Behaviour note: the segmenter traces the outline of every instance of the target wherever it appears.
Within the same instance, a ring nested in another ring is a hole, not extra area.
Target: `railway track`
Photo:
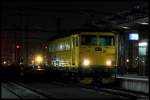
[[[116,87],[111,87],[107,88],[104,88],[105,91],[112,91],[122,93],[123,95],[127,95],[139,98],[140,99],[149,99],[149,94],[138,92],[124,89]]]
[[[136,99],[149,100],[149,94],[141,92],[134,91],[125,89],[118,87],[111,86],[111,87],[106,86],[108,87],[97,85],[96,86],[91,84],[86,85],[78,82],[79,83],[74,83],[72,82],[71,84],[69,83],[66,84],[70,84],[71,86],[72,84],[73,83],[73,84],[74,85],[80,86],[86,88],[93,89],[97,91],[100,91],[103,92],[101,91],[105,92],[120,96],[124,97],[128,97],[132,99]],[[66,83],[63,80],[62,83]]]
[[[105,94],[109,94],[113,96],[113,95],[116,96],[123,98],[125,98],[127,100],[133,99],[134,100],[149,100],[149,95],[147,94],[141,94],[136,92],[130,91],[125,90],[123,89],[112,87],[102,87],[89,85],[87,86],[88,85],[79,84],[75,84],[59,82],[55,81],[56,82],[51,82],[51,84],[60,85],[63,87],[64,86],[75,86],[80,87],[84,89],[91,90],[89,91],[94,91]],[[3,83],[3,87],[7,89],[10,92],[17,96],[18,98],[23,99],[41,99],[56,98],[52,96],[54,95],[48,95],[46,94],[42,91],[36,88],[36,89],[29,86],[21,82],[10,82],[8,81]],[[49,81],[48,84],[50,83]]]
[[[79,87],[92,91],[96,91],[100,93],[108,94],[120,97],[121,98],[125,98],[127,100],[133,99],[134,100],[149,100],[149,96],[148,95],[140,94],[136,93],[121,89],[117,88],[105,88],[103,87],[99,88],[101,87],[91,86],[87,86],[79,84],[69,84],[58,82],[54,81],[56,82],[54,82],[50,84],[61,85],[62,87],[64,86],[68,86],[77,85],[75,86]],[[37,89],[35,89],[24,84],[24,83],[17,82],[15,83],[25,88],[27,88],[32,91],[34,91],[34,92],[39,94],[47,98],[55,98],[55,97],[47,95],[41,91]]]
[[[14,95],[20,99],[45,99],[52,98],[48,96],[38,92],[38,91],[30,89],[30,88],[22,86],[24,85],[17,84],[13,82],[7,82],[9,81],[5,82],[2,84],[3,88],[7,89],[10,93]],[[3,98],[6,99],[8,98]]]
[[[98,92],[109,93],[110,94],[119,96],[125,98],[123,97],[127,98],[126,97],[133,100],[149,100],[149,94],[136,92],[135,91],[131,91],[120,88],[114,87],[102,87],[89,85],[77,84],[69,84],[70,85],[77,85],[77,86],[89,89],[94,90]],[[57,83],[55,84],[67,85],[68,85],[68,84],[62,83],[55,82]]]
[[[86,88],[93,89],[96,91],[100,92],[104,92],[109,93],[115,95],[117,95],[123,97],[128,97],[130,99],[135,100],[139,100],[137,99],[142,100],[140,99],[145,100],[149,100],[149,95],[147,94],[140,93],[132,91],[126,90],[121,88],[111,87],[106,87],[92,86],[87,86],[79,84],[77,85],[82,86]]]
[[[20,82],[15,82],[21,86],[22,86],[26,88],[30,88],[29,89],[37,92],[43,95],[47,95],[48,94],[44,91],[36,88],[36,89],[33,87],[32,87]],[[69,85],[71,84],[60,83],[55,81],[56,82],[49,83],[49,82],[46,84],[50,84],[57,85],[63,87],[67,87],[65,86],[70,87],[74,87]],[[111,93],[108,93],[103,91],[99,91],[100,94],[108,95],[114,97],[112,96],[117,96]],[[80,90],[90,91],[97,92],[95,90],[82,87],[78,87],[77,85],[77,87],[82,89]],[[118,96],[121,100],[123,99],[124,100],[129,100],[128,97]],[[57,97],[54,93],[53,95],[52,93],[51,98],[57,98]],[[75,85],[74,89],[76,87]],[[49,98],[48,95],[47,97]]]
[[[109,93],[116,94],[114,95],[119,95],[125,97],[129,97],[131,99],[135,100],[140,99],[145,100],[149,100],[148,96],[146,95],[136,93],[127,91],[127,90],[120,89],[114,88],[99,88],[98,87],[99,91],[103,91]]]

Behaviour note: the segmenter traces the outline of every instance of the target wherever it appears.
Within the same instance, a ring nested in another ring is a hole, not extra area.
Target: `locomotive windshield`
[[[114,36],[100,36],[99,38],[99,42],[98,40],[100,46],[110,46],[114,45]]]
[[[81,45],[96,45],[97,43],[96,35],[82,35],[81,38]]]

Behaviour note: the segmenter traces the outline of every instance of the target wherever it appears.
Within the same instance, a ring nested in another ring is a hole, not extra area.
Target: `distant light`
[[[42,67],[38,65],[37,68],[40,69]]]
[[[20,66],[21,65],[24,63],[20,62]]]
[[[141,42],[137,45],[142,46],[147,46],[149,44],[146,42]]]
[[[16,45],[17,50],[19,48],[21,47],[18,45]]]
[[[48,48],[46,45],[45,48]]]
[[[144,23],[139,23],[143,25],[148,25],[150,23],[142,22]]]
[[[35,59],[37,63],[42,63],[43,59],[43,57],[38,55]]]
[[[129,62],[129,59],[126,59],[126,62]]]
[[[129,40],[139,40],[139,34],[137,33],[129,33]]]
[[[121,27],[125,29],[129,29],[129,27],[121,26]]]
[[[32,64],[34,64],[34,60],[32,60]]]
[[[6,64],[8,63],[5,61],[3,61],[4,66]]]
[[[63,49],[63,45],[61,43],[59,48],[60,48],[61,51]]]

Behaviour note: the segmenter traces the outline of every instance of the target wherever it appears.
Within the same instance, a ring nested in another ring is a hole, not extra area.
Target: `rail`
[[[38,92],[30,89],[30,88],[25,87],[20,85],[13,82],[7,82],[9,81],[3,83],[3,87],[7,89],[7,90],[21,99],[36,99],[34,98],[41,99],[45,99],[49,98],[49,97]]]

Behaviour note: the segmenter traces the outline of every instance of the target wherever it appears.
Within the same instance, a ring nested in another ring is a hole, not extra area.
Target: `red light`
[[[17,50],[19,48],[21,47],[18,45],[16,45]]]

